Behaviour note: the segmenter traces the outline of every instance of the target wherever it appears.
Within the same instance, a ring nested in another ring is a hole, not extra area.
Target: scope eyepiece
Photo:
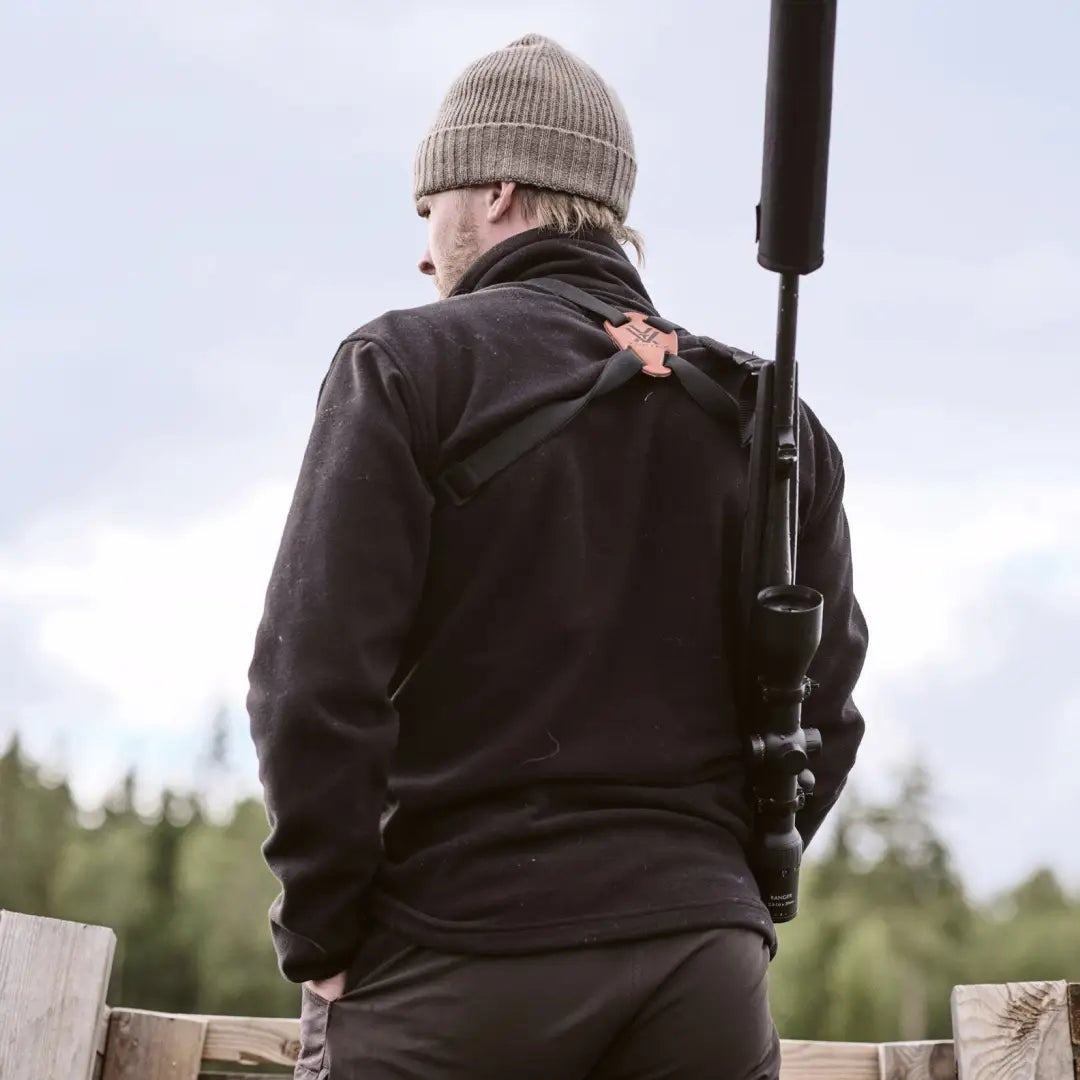
[[[796,917],[798,909],[798,888],[803,847],[801,835],[792,827],[784,832],[766,832],[758,836],[754,854],[754,874],[764,903],[774,923],[788,922]]]

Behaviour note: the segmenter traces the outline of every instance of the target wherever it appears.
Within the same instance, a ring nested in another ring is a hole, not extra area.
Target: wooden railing
[[[110,929],[0,911],[0,1080],[249,1080],[254,1077],[289,1076],[299,1049],[299,1020],[168,1014],[107,1006],[105,999],[116,940]],[[883,1044],[783,1041],[782,1080],[1019,1080],[1080,1080],[1080,983],[1036,982],[956,986],[951,998],[953,1040]]]

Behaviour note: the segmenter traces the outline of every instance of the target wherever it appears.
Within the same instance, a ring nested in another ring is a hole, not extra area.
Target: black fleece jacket
[[[321,386],[314,423],[269,585],[250,670],[249,713],[270,827],[263,855],[282,886],[270,916],[281,972],[292,981],[326,977],[345,968],[375,919],[419,943],[451,950],[508,954],[713,926],[755,927],[776,947],[775,932],[745,859],[749,817],[732,673],[739,550],[748,466],[736,432],[705,413],[675,381],[642,375],[590,405],[566,428],[497,476],[463,507],[435,498],[437,475],[538,405],[583,395],[615,349],[597,318],[527,282],[555,275],[621,308],[656,313],[636,271],[617,244],[599,233],[569,238],[534,229],[481,256],[446,301],[380,315],[343,341]],[[801,454],[799,579],[825,596],[823,638],[810,674],[819,685],[803,708],[804,725],[820,728],[824,743],[814,800],[797,822],[807,843],[836,800],[854,763],[865,725],[851,698],[865,655],[868,632],[854,593],[841,454],[814,414],[800,402]],[[724,345],[679,330],[680,355],[708,373],[729,360]]]

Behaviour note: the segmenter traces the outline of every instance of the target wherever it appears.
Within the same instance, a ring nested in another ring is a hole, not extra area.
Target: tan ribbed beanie
[[[615,93],[592,68],[554,41],[539,34],[529,34],[472,63],[451,86],[432,127],[419,146],[414,162],[414,199],[449,189],[507,180],[589,197],[610,207],[621,222],[625,220],[636,176],[633,140],[627,116]]]

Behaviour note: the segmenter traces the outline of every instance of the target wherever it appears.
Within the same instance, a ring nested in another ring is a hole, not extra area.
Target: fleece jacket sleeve
[[[352,339],[342,344],[321,387],[316,415],[268,588],[249,673],[248,711],[270,829],[262,854],[282,887],[270,910],[271,931],[282,975],[295,982],[328,977],[347,968],[365,934],[362,905],[381,858],[380,824],[399,721],[388,693],[425,577],[432,500],[415,455],[416,401],[410,383],[377,341]]]
[[[819,591],[823,597],[823,620],[821,641],[807,675],[816,685],[802,708],[802,725],[820,730],[822,749],[809,765],[816,779],[813,794],[795,820],[806,849],[844,789],[864,734],[864,720],[851,697],[863,667],[868,645],[867,625],[854,593],[851,537],[843,501],[845,481],[843,462],[834,442],[819,427],[816,440],[829,482],[815,502],[811,517],[799,539],[796,580]]]

